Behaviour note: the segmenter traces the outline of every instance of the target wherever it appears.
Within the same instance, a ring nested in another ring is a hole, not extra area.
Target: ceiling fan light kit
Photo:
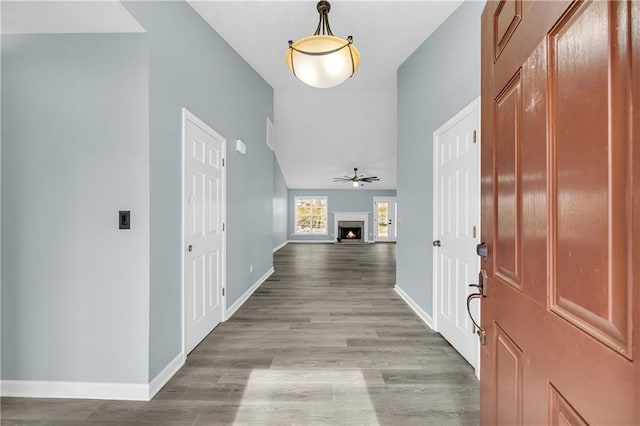
[[[376,176],[369,176],[365,177],[364,175],[358,175],[357,172],[358,168],[354,168],[354,177],[347,176],[335,178],[332,180],[335,182],[351,182],[353,187],[356,188],[360,186],[364,186],[364,183],[370,183],[381,180]]]
[[[318,88],[328,88],[336,86],[351,78],[359,66],[360,62],[360,53],[353,44],[353,40],[351,36],[344,39],[334,36],[329,25],[328,14],[331,7],[328,1],[322,0],[317,3],[317,9],[320,16],[318,25],[314,35],[302,38],[294,43],[291,39],[285,57],[286,63],[296,78],[310,86]]]

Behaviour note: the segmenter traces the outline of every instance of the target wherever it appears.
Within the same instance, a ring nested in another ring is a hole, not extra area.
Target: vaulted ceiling
[[[396,189],[397,159],[397,69],[424,40],[461,4],[461,0],[443,1],[355,1],[333,0],[329,18],[334,35],[345,37],[351,34],[362,56],[361,65],[353,78],[338,87],[323,90],[307,87],[292,76],[285,64],[284,57],[288,41],[312,34],[317,24],[316,1],[209,1],[187,0],[191,6],[274,88],[274,111],[275,149],[285,180],[290,188],[349,188],[347,184],[333,182],[332,177],[351,175],[355,166],[364,174],[380,176],[380,182],[368,184],[364,189]],[[143,30],[118,1],[33,2],[3,2],[2,32],[134,32]]]
[[[285,65],[284,58],[288,40],[295,40],[313,33],[318,20],[315,1],[206,1],[188,0],[192,6],[274,89],[275,151],[289,188],[348,188],[347,183],[333,183],[332,177],[352,174],[355,166],[364,174],[380,176],[380,182],[367,184],[364,189],[396,189],[397,153],[397,68],[460,5],[462,1],[353,1],[333,0],[329,18],[334,35],[342,37],[352,36],[362,58],[360,67],[352,79],[337,87],[329,89],[311,88],[296,80]]]

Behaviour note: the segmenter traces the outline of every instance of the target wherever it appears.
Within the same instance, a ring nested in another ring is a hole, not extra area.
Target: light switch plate
[[[119,229],[130,229],[130,211],[119,211]]]

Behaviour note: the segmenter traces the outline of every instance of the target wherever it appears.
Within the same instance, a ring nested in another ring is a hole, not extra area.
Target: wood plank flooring
[[[218,327],[190,354],[185,365],[151,402],[2,398],[1,425],[28,424],[82,425],[120,424],[189,425],[246,424],[278,425],[299,424],[337,425],[350,424],[413,425],[473,425],[479,423],[479,384],[471,368],[443,338],[426,327],[393,291],[395,279],[395,244],[340,245],[336,244],[288,244],[274,255],[275,272],[232,318]]]

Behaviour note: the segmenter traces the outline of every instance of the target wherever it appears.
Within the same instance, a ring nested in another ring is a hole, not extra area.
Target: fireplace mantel
[[[338,221],[364,221],[363,237],[363,241],[366,243],[370,242],[369,237],[369,230],[368,228],[369,222],[368,218],[370,213],[368,212],[333,212],[334,218],[334,240],[338,235]]]

